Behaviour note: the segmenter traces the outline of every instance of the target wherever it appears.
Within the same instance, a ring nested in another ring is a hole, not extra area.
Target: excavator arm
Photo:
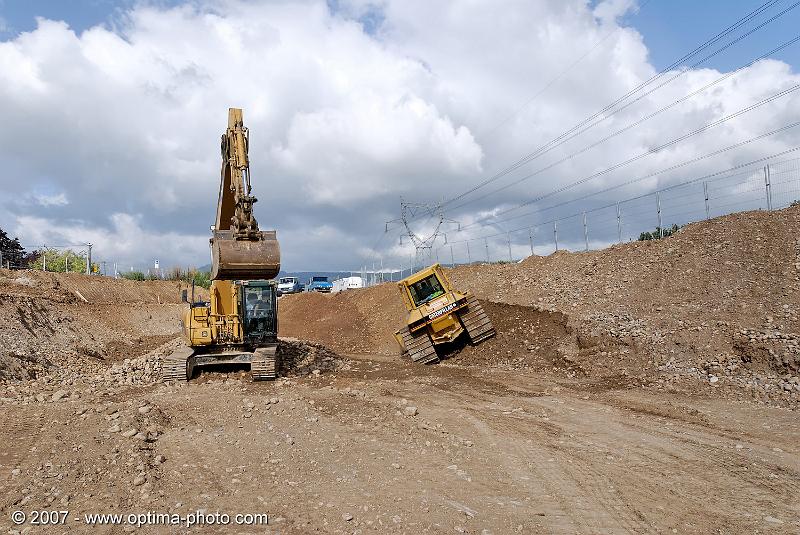
[[[211,240],[212,266],[211,279],[216,280],[240,280],[269,279],[275,277],[280,269],[280,251],[275,231],[260,231],[253,213],[253,206],[257,199],[251,195],[250,175],[248,153],[248,130],[243,124],[242,109],[229,108],[228,127],[222,138],[221,146],[222,158],[221,180],[215,224]]]

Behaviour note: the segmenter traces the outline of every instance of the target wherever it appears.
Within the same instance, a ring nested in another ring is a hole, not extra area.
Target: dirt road
[[[400,533],[739,533],[746,532],[797,533],[800,529],[800,427],[795,411],[635,388],[607,389],[613,385],[553,379],[527,372],[476,369],[447,364],[426,368],[362,356],[346,361],[338,371],[256,385],[239,375],[208,374],[185,387],[114,388],[85,396],[78,386],[62,401],[23,405],[3,404],[0,420],[0,491],[2,526],[18,530],[8,522],[13,510],[69,509],[71,515],[63,529],[41,528],[39,532],[123,532],[123,526],[95,528],[73,519],[86,513],[177,512],[270,513],[270,527],[169,528],[170,532],[305,533],[395,532]],[[141,526],[137,533],[166,533],[165,526]],[[132,429],[147,436],[121,436]]]

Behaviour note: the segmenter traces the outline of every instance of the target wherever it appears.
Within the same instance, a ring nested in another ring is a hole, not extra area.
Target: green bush
[[[130,271],[128,272],[120,273],[119,276],[125,279],[139,281],[143,281],[147,278],[144,273],[139,271]]]
[[[671,227],[662,229],[660,227],[656,227],[655,231],[651,232],[642,232],[637,240],[642,241],[656,240],[662,237],[667,237],[672,235],[676,233],[680,228],[677,224],[673,224]]]
[[[208,289],[211,284],[210,274],[209,272],[197,270],[193,268],[185,269],[174,267],[169,270],[163,275],[166,280],[182,281],[191,284],[193,281],[195,285]]]

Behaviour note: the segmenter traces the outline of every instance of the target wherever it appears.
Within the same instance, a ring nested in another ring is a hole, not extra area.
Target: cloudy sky
[[[228,107],[241,107],[251,134],[250,156],[257,215],[262,229],[277,229],[286,270],[356,269],[381,257],[388,267],[407,263],[411,248],[398,223],[384,224],[400,216],[400,200],[444,205],[444,217],[461,222],[442,225],[458,259],[466,260],[465,240],[474,239],[470,253],[486,245],[480,238],[530,226],[536,234],[537,254],[553,251],[552,220],[799,147],[800,127],[768,134],[800,120],[799,43],[794,43],[745,68],[750,62],[796,37],[800,13],[789,0],[774,0],[754,17],[693,57],[682,57],[762,5],[764,1],[616,0],[463,1],[437,2],[406,0],[136,2],[127,0],[39,1],[0,0],[0,226],[30,246],[93,243],[96,259],[144,268],[158,257],[162,266],[208,264],[208,227],[214,220],[220,168],[219,137],[226,125]],[[590,245],[597,248],[618,237],[613,215],[592,213]],[[656,226],[653,207],[628,203],[625,229],[636,234]],[[506,254],[509,237],[516,258],[529,251],[529,234],[523,230],[487,241],[493,257]],[[550,143],[669,67],[669,71],[587,124],[591,127],[559,144]],[[561,225],[560,246],[574,249],[584,247],[580,216]],[[422,214],[412,220],[412,232],[424,237],[432,231],[439,216]],[[754,105],[758,107],[672,145],[668,142]],[[743,190],[741,184],[721,182],[712,188],[720,198]],[[531,153],[530,162],[498,178],[496,174]],[[680,222],[677,212],[663,223]],[[658,171],[696,159],[669,172]],[[637,178],[630,185],[601,192]]]

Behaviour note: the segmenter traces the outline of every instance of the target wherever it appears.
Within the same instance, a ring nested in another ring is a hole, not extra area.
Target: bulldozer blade
[[[277,275],[280,269],[280,250],[275,231],[260,232],[260,239],[252,240],[235,239],[231,232],[220,231],[215,234],[211,241],[212,255],[212,263],[211,280],[243,280],[272,279]]]

